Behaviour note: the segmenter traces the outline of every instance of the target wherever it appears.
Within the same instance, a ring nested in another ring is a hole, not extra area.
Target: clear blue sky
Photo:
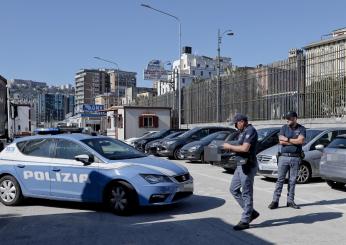
[[[188,0],[72,0],[11,0],[0,2],[0,74],[8,79],[18,78],[44,81],[54,84],[74,83],[74,73],[81,68],[111,67],[91,57],[97,56],[116,61],[120,68],[138,73],[138,86],[151,86],[151,81],[143,81],[142,71],[150,59],[175,60],[178,56],[178,45],[177,24],[173,19],[141,7],[139,3],[145,3],[179,16],[182,21],[182,37],[183,45],[193,46],[193,53],[210,56],[216,56],[217,28],[234,30],[236,36],[223,38],[222,55],[232,57],[235,65],[250,65],[264,64],[286,58],[289,48],[301,47],[313,41],[319,40],[321,35],[346,25],[346,1],[342,0],[317,1],[301,0],[280,1],[276,0],[249,1],[221,0],[208,1]]]

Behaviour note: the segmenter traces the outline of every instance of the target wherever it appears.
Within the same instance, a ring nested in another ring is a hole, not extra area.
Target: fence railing
[[[235,68],[228,76],[222,76],[220,86],[220,102],[219,109],[221,113],[220,120],[224,122],[236,113],[240,112],[248,115],[251,120],[271,120],[280,119],[284,113],[290,110],[296,110],[301,118],[346,117],[346,90],[345,57],[345,49],[334,51],[338,54],[328,53],[317,56],[299,54],[293,57],[267,65],[261,65],[254,67]],[[182,88],[182,123],[186,124],[205,123],[217,122],[217,101],[216,94],[218,81],[214,78],[209,80],[197,81],[186,87]],[[173,92],[152,98],[144,98],[138,101],[138,104],[148,106],[168,106],[176,109],[177,96]]]

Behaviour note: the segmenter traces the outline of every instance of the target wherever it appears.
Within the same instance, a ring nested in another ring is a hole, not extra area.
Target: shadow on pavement
[[[265,245],[274,244],[253,235],[245,231],[237,232],[233,231],[232,226],[220,219],[216,218],[186,219],[188,220],[166,220],[159,222],[141,222],[135,217],[128,218],[115,216],[110,214],[94,212],[85,212],[83,213],[69,213],[49,215],[43,215],[16,217],[12,218],[0,216],[1,228],[1,234],[7,234],[1,238],[1,245],[18,245],[22,244],[49,245],[67,244],[72,245],[107,244],[130,244],[132,245],[173,244],[187,245],[196,244],[202,245],[207,244],[215,244],[219,245],[228,244],[263,244]]]
[[[197,213],[206,211],[217,208],[225,204],[225,200],[221,198],[206,196],[193,195],[182,202],[170,205],[161,206],[139,207],[135,215],[143,215],[148,214],[160,216],[170,215]],[[21,206],[44,206],[48,207],[61,208],[83,210],[87,210],[101,212],[107,212],[107,211],[102,204],[88,203],[71,202],[63,201],[59,201],[40,199],[27,199]]]
[[[307,206],[313,206],[328,205],[341,204],[345,204],[346,202],[346,198],[341,198],[343,199],[327,200],[323,200],[312,203],[309,203],[298,205],[302,207]]]
[[[261,177],[261,180],[268,182],[271,182],[275,184],[277,180],[276,178],[265,177],[258,175],[256,175]],[[307,183],[307,185],[317,183],[321,183],[326,182],[323,179],[319,178],[314,178],[310,180],[311,181]],[[286,185],[288,183],[288,179],[286,179],[285,181]],[[302,185],[300,184],[296,184],[299,185],[297,186]],[[303,185],[304,185],[306,184],[302,184]]]
[[[257,228],[272,227],[285,225],[296,224],[310,224],[318,222],[328,221],[329,220],[341,218],[344,214],[340,212],[325,212],[323,213],[314,213],[286,218],[278,219],[268,220],[259,224],[253,225],[251,227]]]

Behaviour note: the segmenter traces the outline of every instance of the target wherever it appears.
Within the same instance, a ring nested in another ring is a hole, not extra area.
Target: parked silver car
[[[346,134],[346,128],[336,128],[332,129],[320,128],[314,129],[307,129],[307,134],[303,148],[305,156],[299,168],[297,179],[297,183],[307,183],[312,178],[316,177],[320,177],[320,161],[322,156],[322,152],[315,147],[318,145],[323,145],[324,147],[330,144],[331,141],[337,136],[341,134]],[[277,164],[277,157],[279,150],[280,145],[277,145],[261,152],[257,156],[258,163],[259,165],[259,169],[258,173],[264,177],[273,178],[277,178],[278,167]]]
[[[325,149],[324,147],[323,155],[320,162],[320,174],[322,178],[326,180],[327,184],[333,188],[341,188],[345,186],[346,182],[346,135],[340,135],[333,140]]]

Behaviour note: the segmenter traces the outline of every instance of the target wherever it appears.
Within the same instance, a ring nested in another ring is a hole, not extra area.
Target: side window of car
[[[209,130],[209,134],[210,134],[217,132],[222,130],[218,128],[210,128]]]
[[[328,145],[329,145],[333,138],[335,138],[336,134],[336,131],[332,132],[329,132],[324,134],[313,144],[313,148],[311,149],[313,149],[318,145],[322,145],[326,147]]]
[[[268,144],[273,145],[275,145],[279,143],[279,133],[278,133],[271,135],[268,139]]]
[[[75,159],[75,156],[80,155],[87,154],[85,155],[90,155],[90,152],[89,152],[80,145],[77,143],[72,141],[60,139],[57,141],[55,153],[55,158],[66,159]]]
[[[346,134],[346,130],[339,130],[338,133],[338,135],[342,135]]]
[[[209,129],[202,129],[198,131],[191,136],[191,139],[196,140],[198,140],[208,135]]]
[[[52,157],[54,142],[54,140],[52,139],[38,139],[29,141],[24,145],[22,145],[22,149],[18,148],[22,151],[23,154],[31,156],[41,157],[45,157],[49,158]]]
[[[219,133],[215,139],[216,140],[225,140],[226,138],[229,134],[225,133],[220,133],[220,135]]]
[[[202,138],[208,135],[210,130],[208,129],[204,129],[200,131],[200,138]]]

